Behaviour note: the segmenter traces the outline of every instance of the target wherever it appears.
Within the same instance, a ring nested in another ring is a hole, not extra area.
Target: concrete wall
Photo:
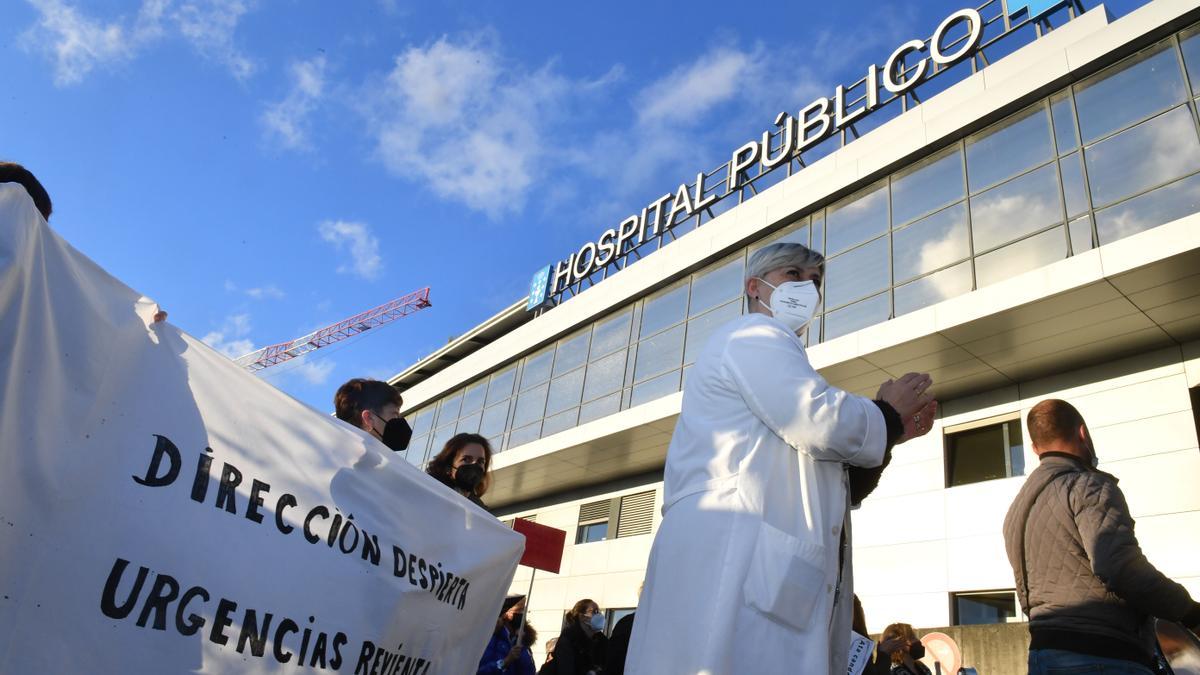
[[[1089,422],[1103,469],[1118,476],[1137,523],[1137,535],[1149,560],[1200,598],[1200,492],[1194,489],[1200,470],[1200,452],[1189,392],[1189,375],[1196,366],[1197,344],[1163,349],[958,400],[945,401],[938,424],[928,436],[899,447],[876,492],[853,515],[856,587],[873,633],[898,620],[923,628],[951,624],[950,593],[1013,588],[1014,584],[1000,535],[1003,518],[1024,476],[945,489],[942,440],[943,428],[1007,413],[1025,415],[1035,402],[1055,396],[1073,402]],[[582,494],[504,516],[536,514],[538,522],[565,530],[568,539],[561,574],[537,573],[528,619],[542,632],[535,654],[540,664],[545,640],[558,634],[563,613],[578,599],[590,597],[604,608],[635,607],[652,541],[651,534],[574,546],[580,503],[656,489],[656,513],[661,504],[661,482],[649,480]],[[1027,637],[1023,623],[991,628],[973,628],[963,634],[968,665],[978,665],[982,674],[1017,672],[1005,664],[1024,664]],[[530,573],[522,568],[513,583],[512,592],[527,592]],[[1036,466],[1036,458],[1026,442],[1026,471]],[[1013,630],[1020,633],[1019,648],[1011,645]]]

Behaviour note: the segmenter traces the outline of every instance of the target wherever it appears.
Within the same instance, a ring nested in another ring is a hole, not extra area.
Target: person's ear
[[[748,297],[752,300],[757,300],[761,289],[757,277],[752,277],[746,281],[745,290]]]
[[[373,429],[372,419],[373,415],[371,411],[367,410],[360,411],[360,428],[369,433],[373,432],[374,428]]]

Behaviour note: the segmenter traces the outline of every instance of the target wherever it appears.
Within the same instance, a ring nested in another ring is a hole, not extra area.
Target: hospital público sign
[[[819,97],[795,112],[781,111],[774,120],[774,127],[733,150],[727,163],[712,173],[698,172],[693,183],[683,183],[586,243],[566,258],[539,270],[531,281],[527,309],[534,310],[558,298],[564,290],[634,253],[642,245],[671,231],[674,227],[747,186],[749,172],[766,173],[800,157],[802,153],[854,124],[881,106],[905,96],[930,76],[974,55],[981,46],[986,22],[978,9],[965,8],[949,14],[926,40],[912,39],[898,45],[882,65],[870,64],[863,79],[848,87],[839,84],[831,96]],[[1010,18],[1024,16],[1024,26],[1073,0],[1009,0],[1001,8],[1006,33],[1020,27],[1009,23]],[[998,4],[1002,0],[991,0],[982,7]],[[853,97],[848,91],[863,91]]]

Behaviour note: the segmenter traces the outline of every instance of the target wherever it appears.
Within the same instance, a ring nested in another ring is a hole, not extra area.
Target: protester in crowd
[[[929,432],[936,413],[929,376],[912,373],[880,385],[875,402],[831,387],[811,366],[800,338],[819,304],[824,257],[797,243],[775,243],[752,254],[743,286],[750,312],[715,330],[690,372],[666,462],[663,519],[655,539],[628,656],[627,671],[639,675],[680,672],[845,674],[850,640],[852,586],[846,466],[877,467],[884,463],[892,446]]]
[[[335,393],[334,402],[336,417],[363,430],[379,439],[383,444],[394,451],[402,451],[407,448],[412,435],[412,430],[407,421],[400,416],[399,410],[403,403],[401,395],[397,389],[388,383],[372,379],[354,378],[343,384]]]
[[[22,185],[33,201],[35,206],[45,220],[49,221],[52,211],[52,203],[48,193],[37,178],[28,170],[20,164],[0,161],[0,183],[16,183]]]
[[[489,441],[481,435],[468,433],[460,433],[448,440],[442,450],[429,463],[426,469],[428,473],[472,502],[487,510],[486,506],[481,498],[487,491],[490,485],[490,464],[493,453]]]
[[[930,669],[918,660],[925,656],[925,649],[911,625],[904,623],[893,623],[884,630],[880,637],[880,660],[886,658],[890,668],[890,675],[932,675]]]
[[[493,633],[481,659],[477,671],[477,675],[535,675],[535,668],[531,648],[536,641],[536,632],[527,621],[522,628],[522,618],[525,608],[525,596],[517,595],[505,598]]]
[[[556,637],[546,641],[546,657],[542,667],[538,670],[538,675],[552,675],[558,666],[554,663],[554,657],[553,652],[558,642],[558,638]]]
[[[599,675],[604,672],[602,666],[605,660],[607,641],[604,634],[605,618],[596,603],[590,599],[581,599],[568,611],[564,620],[564,627],[553,650],[555,668],[551,672],[555,675]]]
[[[1040,463],[1027,479],[1006,515],[1003,531],[1007,553],[1014,572],[1017,595],[1030,623],[1029,673],[1039,675],[1072,669],[1152,674],[1155,654],[1153,617],[1182,622],[1194,632],[1200,629],[1200,608],[1184,587],[1165,576],[1145,558],[1134,534],[1135,523],[1115,477],[1098,470],[1098,458],[1089,428],[1075,407],[1063,400],[1049,399],[1037,403],[1027,415],[1029,438]]]
[[[617,621],[610,632],[607,644],[604,671],[604,675],[624,675],[628,648],[636,612],[631,612]]]

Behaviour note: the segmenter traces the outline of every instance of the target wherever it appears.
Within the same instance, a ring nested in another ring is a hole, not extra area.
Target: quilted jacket
[[[1030,630],[1064,630],[1106,637],[1134,644],[1146,654],[1153,648],[1151,632],[1146,629],[1148,616],[1194,624],[1200,608],[1181,585],[1167,578],[1144,557],[1136,538],[1129,508],[1114,476],[1092,469],[1068,454],[1046,453],[1015,499],[1004,522],[1004,536],[1007,553],[1015,574],[1018,598],[1030,621]],[[1021,555],[1021,533],[1025,542],[1023,575]],[[1027,528],[1020,520],[1025,511],[1028,515]]]

